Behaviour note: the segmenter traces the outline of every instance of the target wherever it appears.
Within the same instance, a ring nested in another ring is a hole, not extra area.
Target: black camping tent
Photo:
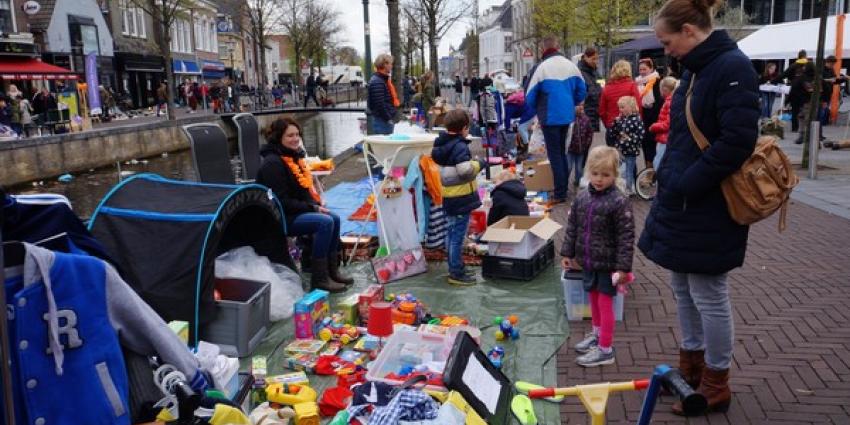
[[[209,184],[167,179],[154,174],[140,174],[118,183],[101,201],[89,222],[89,229],[121,267],[125,279],[155,311],[166,320],[184,320],[189,322],[193,332],[192,344],[197,344],[198,330],[197,323],[205,323],[214,318],[214,263],[217,256],[238,246],[252,246],[259,255],[266,256],[273,262],[294,267],[287,248],[284,212],[279,202],[266,187],[254,184],[248,185]]]
[[[663,67],[667,65],[667,61],[664,54],[664,49],[657,37],[653,33],[621,44],[611,49],[611,65],[618,60],[625,59],[631,63],[635,72],[637,71],[638,60],[644,58],[651,58],[655,63],[656,67]]]

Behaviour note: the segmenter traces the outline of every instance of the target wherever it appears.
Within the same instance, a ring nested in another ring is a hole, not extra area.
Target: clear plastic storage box
[[[367,380],[382,382],[393,385],[399,385],[404,382],[385,378],[387,374],[393,373],[397,374],[405,368],[425,364],[438,365],[442,362],[443,368],[451,350],[453,341],[443,335],[403,330],[398,330],[384,342],[384,346],[377,358],[369,367],[366,376]],[[442,386],[429,385],[425,388],[436,391],[448,391]],[[442,367],[439,372],[442,373]]]
[[[566,314],[569,321],[588,319],[591,317],[591,312],[589,300],[589,294],[584,290],[583,283],[583,275],[581,271],[563,271],[561,280],[564,292],[564,299]],[[624,297],[622,293],[618,293],[614,300],[615,320],[622,321],[623,317]]]

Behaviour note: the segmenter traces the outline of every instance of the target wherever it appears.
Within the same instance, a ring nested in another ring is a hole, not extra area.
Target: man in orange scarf
[[[372,134],[392,134],[394,130],[394,125],[396,114],[396,109],[400,104],[399,98],[390,78],[393,62],[393,57],[388,54],[380,54],[374,62],[376,72],[372,76],[368,84],[367,113],[372,114]]]

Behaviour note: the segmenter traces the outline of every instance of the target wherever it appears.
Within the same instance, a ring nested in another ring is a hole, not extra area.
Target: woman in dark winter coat
[[[526,198],[527,189],[522,182],[518,180],[516,174],[508,170],[503,170],[494,180],[496,185],[491,194],[492,201],[492,205],[488,213],[487,224],[489,226],[507,216],[514,215],[529,216],[529,210]]]
[[[601,85],[598,83],[599,77],[597,70],[599,57],[598,52],[595,47],[588,47],[578,62],[577,66],[581,72],[587,88],[587,95],[584,102],[584,112],[589,119],[594,132],[599,131],[599,106],[602,89]]]
[[[671,272],[671,284],[676,300],[681,333],[680,368],[686,380],[708,398],[708,411],[725,411],[731,402],[731,393],[728,384],[733,344],[733,322],[726,274],[744,263],[749,227],[737,224],[731,219],[721,189],[721,181],[737,170],[752,153],[758,136],[759,102],[758,78],[750,62],[724,30],[713,30],[713,16],[719,0],[668,0],[659,12],[655,26],[656,35],[668,54],[678,59],[684,70],[681,83],[673,96],[668,144],[663,163],[657,173],[658,189],[638,245],[648,258]],[[693,81],[691,111],[696,125],[710,142],[710,147],[702,153],[689,130],[686,118],[686,96]],[[682,414],[681,403],[673,405],[674,413]]]
[[[256,183],[269,187],[279,199],[285,213],[288,233],[292,236],[313,235],[311,269],[311,286],[315,289],[322,289],[332,292],[341,292],[354,281],[340,273],[338,252],[340,231],[340,218],[325,207],[323,201],[313,185],[312,177],[308,166],[305,161],[306,152],[301,148],[301,126],[291,118],[286,117],[275,120],[266,131],[267,143],[261,150],[263,161],[257,175]]]

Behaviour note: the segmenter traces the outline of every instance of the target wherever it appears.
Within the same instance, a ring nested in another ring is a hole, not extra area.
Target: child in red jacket
[[[653,167],[657,172],[666,149],[667,140],[670,127],[670,111],[672,100],[672,95],[678,85],[678,81],[673,77],[665,77],[661,82],[660,87],[660,91],[664,99],[664,103],[660,112],[658,120],[650,126],[649,131],[655,134],[655,139],[657,143],[656,148],[656,155],[653,163]]]

